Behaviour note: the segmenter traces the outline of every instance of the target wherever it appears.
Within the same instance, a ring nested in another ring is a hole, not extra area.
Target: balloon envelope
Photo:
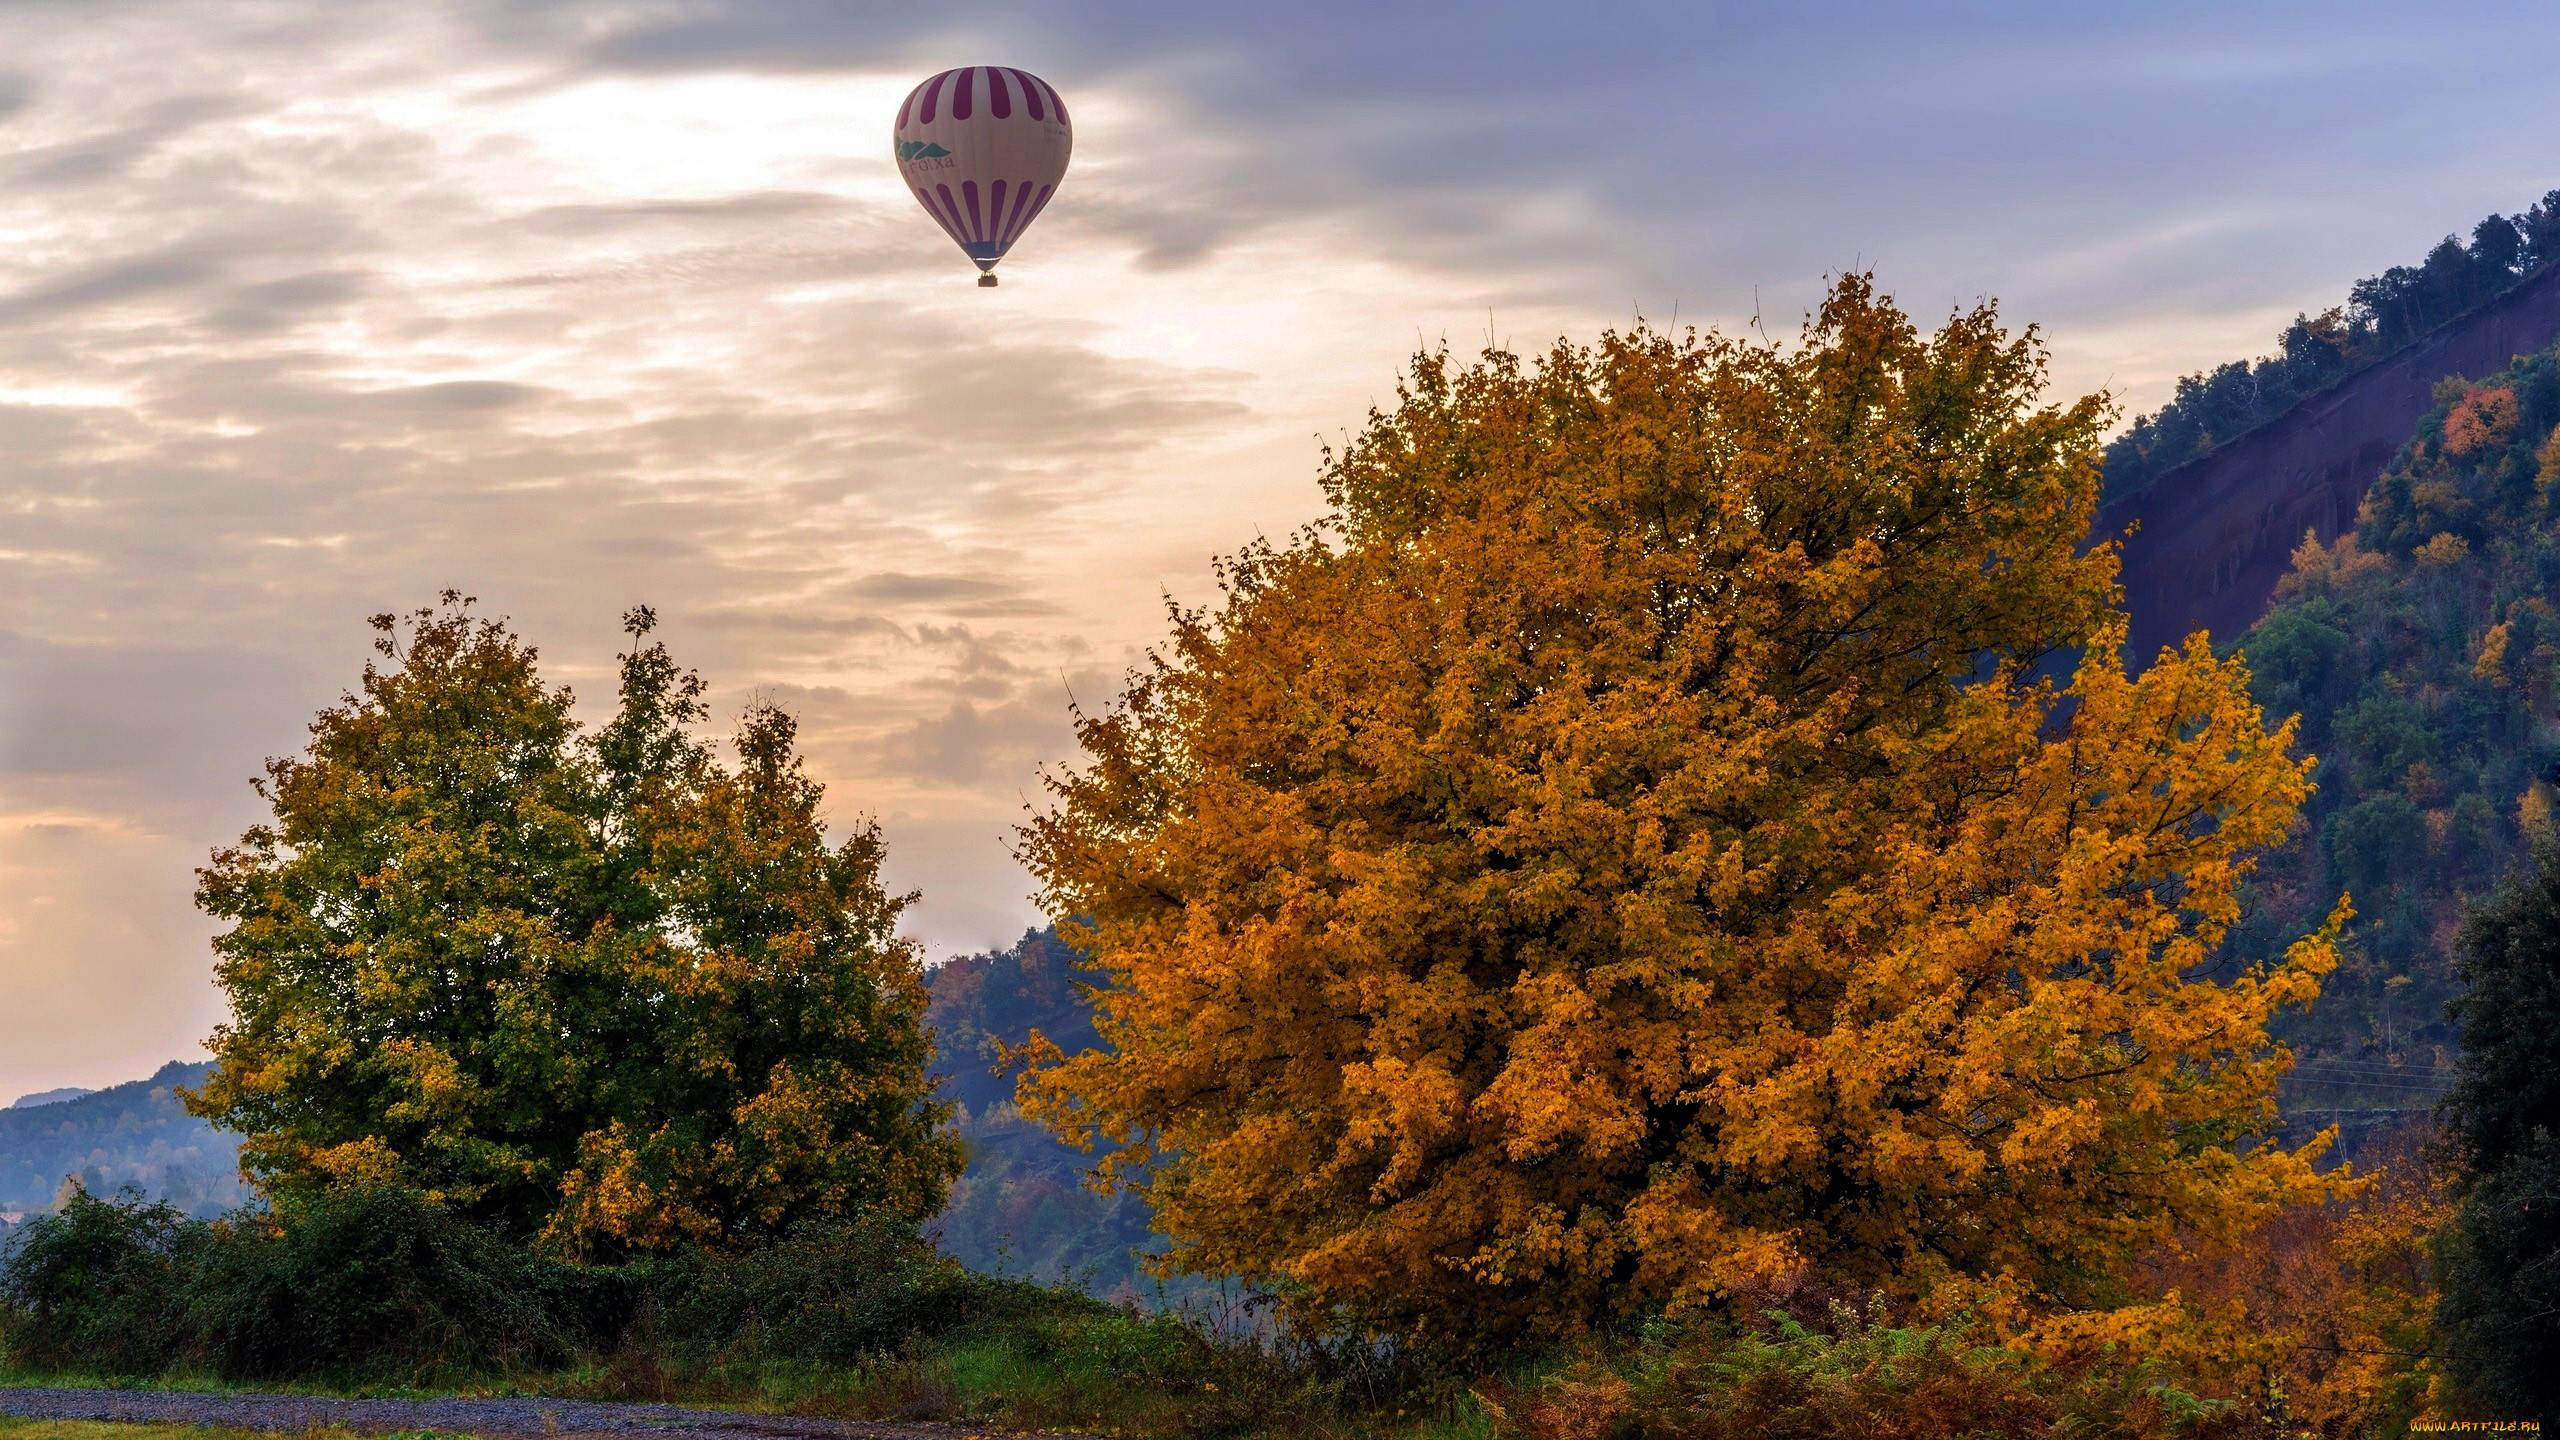
[[[917,199],[983,272],[990,272],[1050,199],[1065,172],[1071,147],[1071,131],[1065,106],[1055,90],[1028,72],[1007,67],[973,66],[941,72],[918,85],[900,106],[894,130],[894,148],[901,173]]]

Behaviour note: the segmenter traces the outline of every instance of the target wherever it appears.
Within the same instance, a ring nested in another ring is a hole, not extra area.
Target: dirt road
[[[348,1399],[282,1395],[0,1387],[0,1415],[53,1419],[219,1425],[264,1431],[295,1432],[335,1427],[362,1434],[426,1431],[512,1437],[611,1435],[719,1436],[750,1440],[1030,1440],[983,1428],[939,1423],[845,1421],[654,1405],[528,1398]]]

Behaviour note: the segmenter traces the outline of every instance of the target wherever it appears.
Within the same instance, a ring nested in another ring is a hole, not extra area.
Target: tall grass
[[[2242,1440],[2293,1434],[2260,1424],[2257,1414],[2182,1392],[2132,1359],[2055,1368],[1971,1337],[1962,1328],[1891,1325],[1877,1311],[1842,1305],[1819,1327],[1776,1311],[1749,1325],[1674,1327],[1586,1354],[1529,1384],[1488,1384],[1477,1396],[1492,1432],[1506,1440],[1885,1440],[2152,1440]]]

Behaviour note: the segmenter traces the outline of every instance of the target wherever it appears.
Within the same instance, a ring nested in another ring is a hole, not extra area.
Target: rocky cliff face
[[[2104,508],[2095,527],[2100,537],[2125,535],[2123,581],[2132,624],[2127,659],[2137,667],[2199,627],[2228,642],[2260,618],[2306,529],[2327,541],[2354,522],[2357,506],[2372,481],[2432,407],[2432,388],[2446,376],[2478,377],[2503,369],[2513,357],[2545,349],[2560,337],[2560,266],[2553,265],[2493,302],[2438,330],[2405,352],[2308,398],[2277,420],[2160,478],[2150,489]]]

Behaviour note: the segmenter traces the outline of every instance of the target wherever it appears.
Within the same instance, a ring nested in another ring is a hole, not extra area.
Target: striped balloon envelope
[[[920,83],[900,106],[894,130],[894,147],[901,174],[919,202],[977,265],[982,287],[997,284],[993,269],[1051,198],[1067,167],[1072,140],[1066,108],[1054,88],[1028,72],[1007,67],[974,66],[945,71]]]

